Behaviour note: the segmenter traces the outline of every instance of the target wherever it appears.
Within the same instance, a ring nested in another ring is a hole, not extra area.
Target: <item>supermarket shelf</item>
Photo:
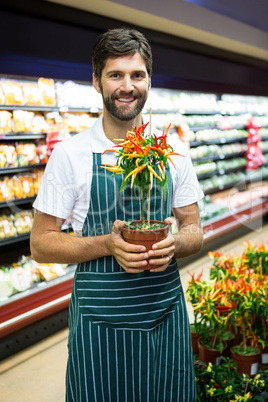
[[[264,175],[263,177],[256,177],[255,179],[249,178],[250,179],[245,178],[245,179],[234,182],[229,183],[225,185],[220,186],[209,189],[204,190],[204,194],[207,195],[219,192],[220,191],[229,189],[234,187],[239,188],[244,188],[246,184],[252,183],[260,180],[261,178],[263,181],[267,181],[268,179],[268,175]]]
[[[6,174],[4,175],[10,174],[19,173],[27,171],[36,169],[43,168],[47,165],[45,164],[32,164],[30,165],[17,167],[1,168],[0,171],[0,175]]]
[[[239,152],[228,154],[222,154],[218,155],[212,154],[204,156],[200,158],[192,158],[192,162],[194,163],[198,163],[208,161],[222,160],[239,157],[245,155],[246,151],[242,151],[244,152]]]
[[[0,202],[0,209],[3,208],[14,208],[14,206],[26,204],[32,204],[34,202],[35,198],[36,197],[27,197],[25,198],[17,199],[13,199],[8,201],[2,202]]]
[[[10,334],[15,332],[31,324],[68,307],[71,295],[75,266],[68,267],[68,273],[65,275],[54,279],[48,282],[41,282],[29,289],[25,291],[0,300],[1,305],[0,318],[0,329],[1,333],[0,338],[3,338]]]
[[[0,140],[4,141],[21,140],[28,140],[41,139],[46,138],[46,133],[20,133],[22,134],[14,133],[7,133],[5,134],[1,134],[0,136]]]
[[[190,147],[196,147],[204,145],[218,145],[234,143],[241,142],[247,142],[247,137],[239,137],[235,138],[218,138],[209,140],[199,141],[191,141],[190,143]]]
[[[0,247],[6,246],[7,245],[21,242],[27,240],[29,240],[30,236],[30,233],[26,233],[26,234],[14,236],[15,237],[10,237],[0,240]]]
[[[205,173],[199,174],[197,174],[198,180],[206,179],[211,177],[215,175],[220,176],[218,175],[223,175],[232,173],[245,170],[246,169],[246,165],[243,165],[233,168],[216,170]]]
[[[84,108],[77,108],[66,106],[54,106],[56,107],[48,106],[39,106],[19,105],[0,105],[0,110],[12,110],[16,109],[17,110],[34,111],[41,112],[39,111],[48,112],[77,112],[98,113],[102,112],[102,109],[96,107]]]
[[[254,202],[242,206],[226,213],[217,218],[207,221],[203,224],[204,242],[206,243],[240,226],[247,225],[252,221],[261,217],[268,214],[268,199],[264,198],[263,199],[259,199]]]

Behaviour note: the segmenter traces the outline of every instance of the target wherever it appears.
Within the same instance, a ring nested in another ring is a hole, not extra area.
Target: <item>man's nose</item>
[[[124,76],[121,83],[121,90],[123,90],[125,92],[129,92],[133,90],[134,88],[132,80],[130,76]]]

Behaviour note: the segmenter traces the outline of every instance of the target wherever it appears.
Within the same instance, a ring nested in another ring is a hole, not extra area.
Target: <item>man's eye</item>
[[[111,78],[119,78],[120,75],[117,73],[113,73],[111,76]]]

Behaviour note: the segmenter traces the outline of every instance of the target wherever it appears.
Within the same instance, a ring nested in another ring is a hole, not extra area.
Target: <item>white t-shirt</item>
[[[90,195],[92,176],[92,153],[102,153],[107,149],[113,149],[114,145],[106,136],[103,130],[102,117],[100,117],[92,127],[57,144],[53,151],[47,164],[38,195],[33,205],[34,208],[45,213],[63,219],[70,218],[71,223],[74,231],[77,235],[81,235],[83,226],[89,207]],[[173,188],[172,207],[182,207],[197,202],[204,196],[197,179],[187,148],[183,142],[172,135],[168,137],[168,143],[174,148],[174,152],[177,152],[185,156],[171,156],[176,168],[176,170],[171,163],[170,167],[173,183]],[[116,164],[116,154],[108,152],[102,155],[102,164]],[[156,130],[152,130],[153,134],[162,135],[162,133]]]

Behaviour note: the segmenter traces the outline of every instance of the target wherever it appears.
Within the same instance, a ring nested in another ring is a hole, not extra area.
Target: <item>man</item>
[[[40,262],[78,263],[75,275],[69,315],[69,354],[66,378],[66,401],[95,401],[171,401],[192,402],[196,399],[192,352],[188,319],[176,259],[196,253],[202,247],[202,233],[197,202],[202,196],[186,147],[178,141],[177,149],[186,156],[174,158],[176,170],[171,166],[167,201],[151,199],[151,211],[156,219],[171,223],[171,211],[177,220],[179,230],[176,235],[169,234],[163,241],[159,242],[147,253],[145,247],[126,243],[120,234],[125,220],[137,219],[140,211],[140,204],[128,187],[120,194],[121,176],[108,174],[100,165],[116,163],[114,153],[102,153],[113,146],[118,138],[123,139],[133,126],[139,127],[143,122],[142,111],[151,84],[152,58],[150,44],[139,31],[123,28],[108,31],[98,38],[93,49],[93,86],[103,97],[103,115],[92,128],[58,144],[50,157],[37,199],[34,204],[35,214],[31,237],[31,249],[33,257]],[[61,226],[69,216],[77,236],[72,236],[61,232]],[[154,270],[143,270],[149,263],[155,264]]]

